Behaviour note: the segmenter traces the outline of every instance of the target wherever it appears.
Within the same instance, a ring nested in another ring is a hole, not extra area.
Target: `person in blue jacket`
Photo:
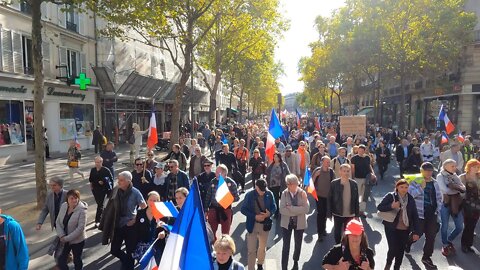
[[[6,215],[2,215],[0,210],[0,270],[28,270],[29,258],[28,249],[24,235],[22,230],[20,224],[11,217]]]
[[[258,179],[255,183],[255,189],[248,192],[245,196],[245,198],[241,208],[241,213],[246,216],[247,239],[248,259],[248,270],[255,270],[255,263],[257,263],[257,270],[263,270],[263,266],[265,258],[268,235],[272,224],[271,215],[275,213],[277,208],[272,192],[267,189],[267,182],[263,179]],[[258,240],[258,250],[257,247],[257,238]]]

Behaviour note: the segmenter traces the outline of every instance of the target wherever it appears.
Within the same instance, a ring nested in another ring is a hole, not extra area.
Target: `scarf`
[[[304,169],[306,168],[306,164],[305,155],[306,154],[304,149],[300,148],[299,147],[298,152],[300,156],[300,169]]]
[[[408,228],[409,226],[409,222],[407,210],[408,200],[408,194],[406,194],[403,199],[399,194],[398,198],[399,197],[400,206],[402,211],[402,218],[404,223]]]

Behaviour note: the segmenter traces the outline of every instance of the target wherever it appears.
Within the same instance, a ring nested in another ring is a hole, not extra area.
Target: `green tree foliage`
[[[464,46],[470,42],[472,32],[476,19],[474,14],[463,11],[465,0],[442,0],[438,1],[422,0],[347,0],[345,6],[337,10],[328,18],[318,17],[316,23],[319,34],[319,40],[311,45],[313,54],[300,62],[299,66],[302,73],[306,89],[319,90],[327,87],[336,91],[341,91],[342,86],[348,85],[356,90],[360,81],[368,79],[377,90],[377,99],[380,94],[381,79],[387,77],[393,77],[400,86],[402,94],[402,104],[406,104],[405,95],[406,84],[419,76],[426,76],[445,72],[453,67],[457,62]],[[400,106],[400,114],[405,116],[405,106]],[[401,130],[405,127],[405,122],[401,120],[400,125]],[[362,93],[356,93],[357,97]]]

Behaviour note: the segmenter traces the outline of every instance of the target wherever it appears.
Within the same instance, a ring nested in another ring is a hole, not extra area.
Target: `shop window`
[[[0,100],[0,145],[9,145],[20,144],[24,142],[24,137],[23,126],[24,122],[23,103],[24,102],[20,101]]]
[[[91,134],[94,123],[94,106],[89,104],[78,104],[60,103],[60,140],[68,140],[73,139],[76,135],[78,139]]]

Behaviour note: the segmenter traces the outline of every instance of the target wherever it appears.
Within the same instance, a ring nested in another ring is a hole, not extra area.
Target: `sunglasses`
[[[144,164],[134,164],[137,166],[142,166]]]
[[[205,164],[204,167],[210,167],[212,165],[210,164]]]

